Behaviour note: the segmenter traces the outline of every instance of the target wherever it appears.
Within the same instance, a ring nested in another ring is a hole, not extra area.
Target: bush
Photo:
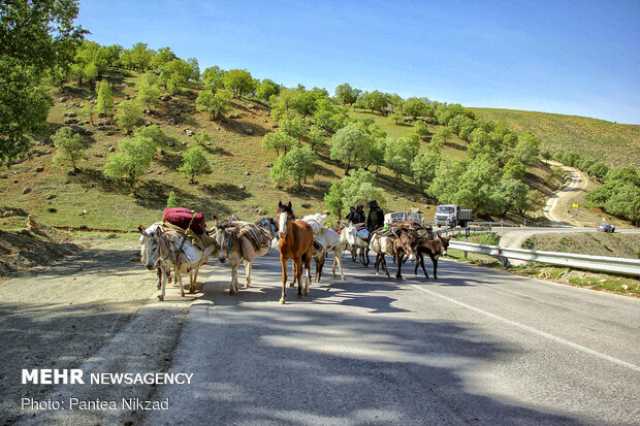
[[[129,184],[130,188],[134,188],[137,181],[147,170],[154,156],[156,147],[154,143],[151,139],[140,136],[135,136],[132,138],[127,138],[122,140],[118,145],[117,151],[109,156],[106,161],[104,168],[105,175],[112,178],[123,179]]]
[[[100,116],[111,116],[113,113],[113,101],[112,92],[111,88],[109,84],[106,80],[101,80],[98,86],[97,97],[96,103],[95,110]]]
[[[72,131],[72,129],[68,127],[62,127],[52,137],[53,142],[56,150],[54,158],[54,163],[61,165],[71,165],[73,171],[77,170],[77,162],[84,156],[85,147],[80,136]]]
[[[374,176],[368,171],[361,169],[357,169],[350,175],[343,178],[339,181],[332,184],[329,190],[325,195],[324,200],[325,205],[329,211],[337,217],[341,218],[343,212],[350,206],[354,206],[360,204],[365,204],[370,201],[377,200],[383,207],[385,203],[383,192],[380,188],[376,187]]]
[[[315,174],[314,163],[317,157],[308,146],[296,146],[283,156],[279,158],[274,164],[271,170],[271,178],[278,184],[284,184],[291,181],[295,182],[297,188],[302,188],[302,181]]]
[[[147,126],[140,127],[135,130],[134,135],[137,136],[150,139],[155,146],[161,146],[165,145],[167,141],[167,137],[160,127],[155,124]]]
[[[201,91],[196,100],[196,107],[198,111],[208,112],[210,120],[213,121],[218,120],[223,118],[228,108],[229,98],[229,94],[223,90],[219,90],[215,94],[209,91]]]
[[[167,199],[166,207],[169,208],[173,208],[178,207],[179,204],[178,203],[177,197],[174,191],[170,191],[170,192]]]
[[[270,133],[264,136],[262,143],[264,148],[271,150],[275,150],[278,156],[282,150],[285,154],[298,143],[293,137],[281,130]]]
[[[190,184],[196,184],[195,178],[199,175],[211,172],[211,167],[201,147],[196,145],[194,145],[186,151],[183,157],[181,165],[177,170],[190,178]]]
[[[143,119],[143,112],[140,104],[132,100],[127,101],[122,101],[119,106],[116,116],[116,121],[119,127],[126,131],[129,135],[133,129],[142,123]]]

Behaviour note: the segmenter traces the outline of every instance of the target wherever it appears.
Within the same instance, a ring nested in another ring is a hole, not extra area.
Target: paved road
[[[214,303],[193,305],[173,357],[172,372],[195,372],[194,385],[161,387],[155,398],[169,398],[169,412],[154,412],[144,418],[146,424],[334,425],[389,424],[640,424],[640,300],[543,283],[499,271],[442,261],[438,282],[408,279],[400,283],[380,277],[358,266],[349,266],[347,281],[313,288],[310,298],[298,300],[290,288],[291,302],[284,306],[278,304],[278,269],[275,257],[267,257],[255,265],[255,287],[233,297],[226,294],[227,273],[218,268],[206,274],[205,298]]]

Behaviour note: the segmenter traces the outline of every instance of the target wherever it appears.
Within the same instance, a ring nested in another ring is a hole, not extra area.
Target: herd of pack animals
[[[396,279],[402,279],[402,265],[410,258],[415,259],[414,275],[421,269],[429,280],[423,257],[427,255],[432,259],[434,279],[437,279],[437,265],[439,257],[446,254],[450,238],[418,223],[402,222],[379,228],[370,233],[368,238],[362,238],[359,232],[363,224],[346,223],[336,230],[324,224],[327,216],[319,213],[296,219],[291,202],[284,204],[279,202],[275,218],[263,217],[255,223],[240,221],[234,218],[221,222],[214,218],[215,226],[198,237],[188,231],[191,223],[185,229],[166,222],[157,222],[146,228],[139,226],[142,264],[149,270],[156,271],[160,302],[164,300],[167,282],[173,277],[174,284],[179,286],[183,298],[185,291],[182,280],[182,274],[189,274],[189,292],[194,294],[198,287],[197,279],[200,268],[207,263],[210,257],[217,256],[221,263],[228,262],[231,268],[231,278],[229,294],[239,294],[238,268],[244,263],[246,280],[245,288],[251,287],[252,278],[252,264],[256,258],[266,255],[273,248],[277,247],[280,257],[282,289],[280,303],[286,303],[289,259],[293,260],[293,279],[289,286],[294,287],[297,281],[299,297],[308,295],[312,279],[311,264],[313,259],[316,265],[315,281],[320,282],[324,263],[329,253],[333,254],[332,274],[335,279],[337,268],[343,281],[342,255],[346,250],[350,251],[354,262],[360,261],[366,267],[369,263],[369,250],[375,254],[376,276],[381,269],[390,277],[385,256],[391,256],[397,268]]]

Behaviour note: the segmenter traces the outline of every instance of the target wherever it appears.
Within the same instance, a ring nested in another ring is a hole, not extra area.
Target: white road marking
[[[640,366],[630,363],[567,340],[537,329],[508,319],[467,304],[414,284],[411,286],[418,290],[460,306],[480,314],[505,323],[539,336],[556,342],[565,345],[582,352],[613,363],[618,365],[640,373]]]

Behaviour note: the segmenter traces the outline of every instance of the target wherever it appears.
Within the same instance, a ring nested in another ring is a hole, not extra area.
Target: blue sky
[[[181,57],[197,57],[202,68],[215,64],[225,68],[246,68],[259,78],[271,78],[286,85],[321,86],[332,92],[336,85],[346,81],[361,89],[395,92],[403,96],[425,96],[435,100],[461,103],[466,106],[492,106],[583,115],[627,123],[640,123],[640,0],[479,1],[355,1],[179,1],[81,0],[79,22],[92,32],[90,38],[104,44],[118,43],[126,47],[143,40],[153,48],[169,46]]]

